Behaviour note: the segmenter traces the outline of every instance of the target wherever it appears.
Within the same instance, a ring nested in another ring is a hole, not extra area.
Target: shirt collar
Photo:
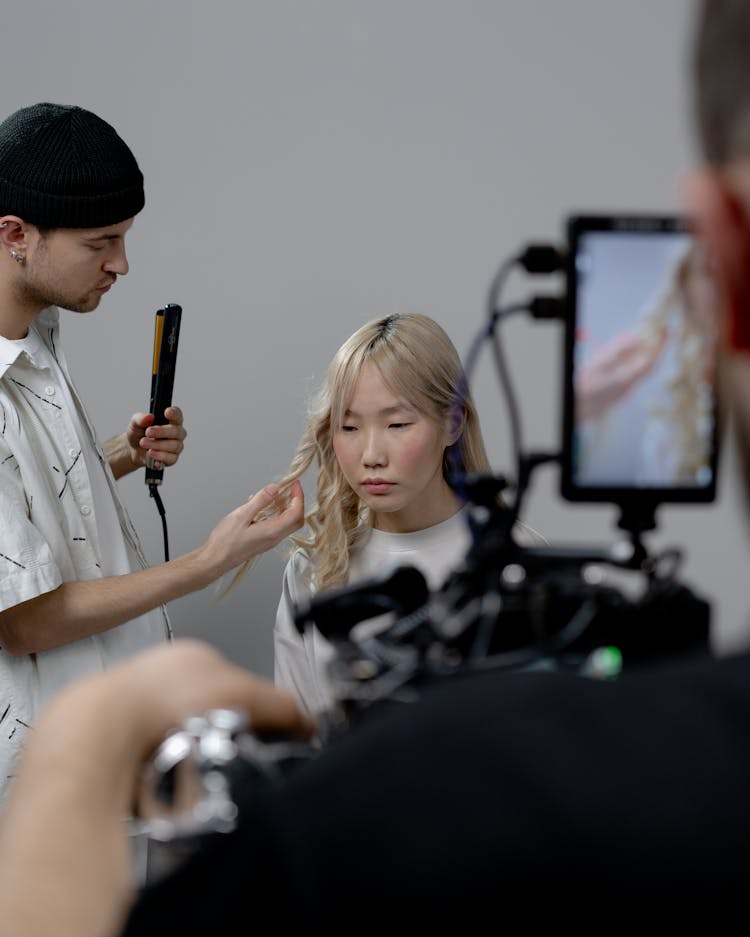
[[[34,352],[39,348],[43,341],[42,336],[57,328],[59,321],[59,310],[55,307],[48,307],[40,312],[30,329],[26,340],[19,341],[13,341],[0,336],[0,379],[17,360],[20,355],[25,352],[33,365],[38,366],[34,359]]]

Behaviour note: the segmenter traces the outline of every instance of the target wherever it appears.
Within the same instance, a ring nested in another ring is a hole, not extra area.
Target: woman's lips
[[[394,483],[378,479],[374,480],[364,481],[362,484],[363,489],[369,494],[376,495],[380,495],[387,494],[395,487]]]

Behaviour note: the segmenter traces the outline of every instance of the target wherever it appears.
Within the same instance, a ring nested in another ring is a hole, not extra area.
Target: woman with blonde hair
[[[310,405],[307,422],[289,471],[279,484],[281,492],[300,479],[314,462],[317,468],[317,495],[301,533],[290,538],[294,547],[285,571],[274,631],[275,682],[293,691],[310,712],[323,712],[332,700],[325,667],[332,654],[332,646],[315,627],[300,635],[293,618],[295,610],[316,592],[378,577],[396,566],[413,565],[423,573],[430,588],[438,588],[464,558],[471,542],[464,505],[449,482],[452,465],[468,473],[489,473],[490,467],[475,406],[467,389],[459,355],[444,329],[432,319],[422,314],[397,314],[369,321],[346,340],[333,357],[325,381]]]

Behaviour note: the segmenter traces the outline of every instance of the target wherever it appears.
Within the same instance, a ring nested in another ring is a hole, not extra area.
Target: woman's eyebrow
[[[405,403],[399,402],[395,404],[384,408],[376,412],[378,416],[388,416],[402,411],[414,412],[415,408]],[[347,408],[344,413],[345,417],[357,418],[362,415],[357,411]]]

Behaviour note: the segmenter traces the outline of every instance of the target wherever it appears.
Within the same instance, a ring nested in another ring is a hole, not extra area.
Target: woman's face
[[[405,532],[423,529],[447,519],[458,509],[459,501],[443,477],[442,468],[444,451],[449,444],[448,424],[426,415],[389,389],[375,365],[367,362],[359,375],[341,425],[333,431],[333,449],[346,480],[359,497],[373,510],[373,527],[394,532]]]

